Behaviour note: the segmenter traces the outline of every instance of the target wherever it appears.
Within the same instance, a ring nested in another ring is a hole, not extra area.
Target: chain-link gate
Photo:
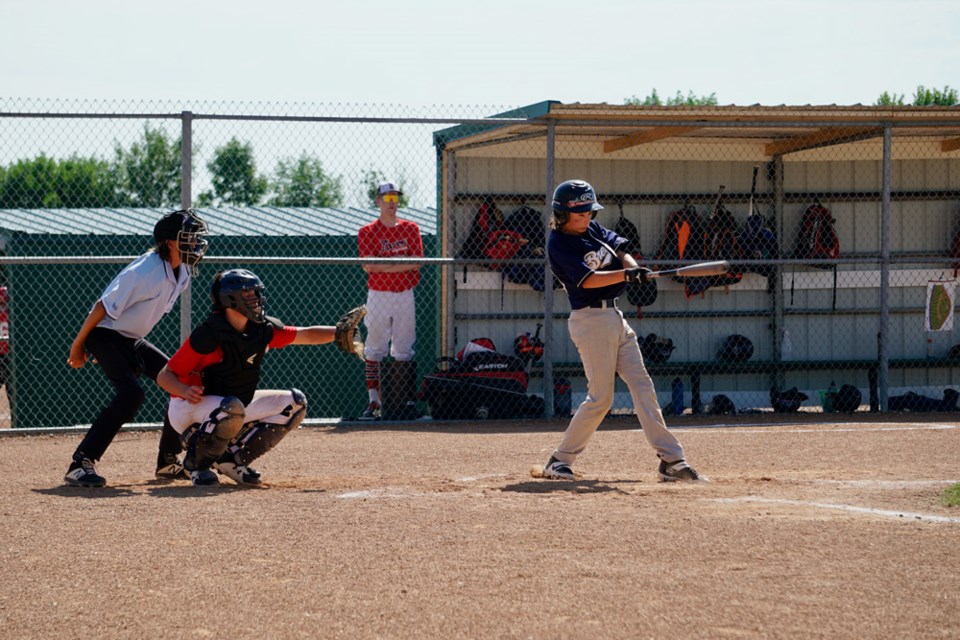
[[[6,383],[12,427],[88,425],[113,392],[95,365],[76,371],[65,365],[69,346],[91,306],[118,271],[152,246],[152,225],[166,212],[191,206],[210,224],[210,247],[188,294],[147,336],[169,356],[210,312],[210,285],[216,272],[238,266],[254,270],[266,284],[267,313],[293,326],[328,325],[356,304],[401,305],[403,296],[369,294],[368,285],[406,289],[389,278],[370,277],[371,264],[414,273],[411,310],[387,314],[386,332],[401,331],[376,367],[328,346],[292,346],[270,352],[263,365],[261,388],[299,387],[308,395],[310,421],[360,420],[376,400],[385,419],[469,419],[567,416],[587,394],[582,364],[566,328],[571,306],[546,262],[552,188],[570,177],[590,181],[604,207],[595,220],[625,238],[641,264],[653,269],[727,259],[732,269],[725,277],[670,279],[626,290],[619,307],[640,340],[664,413],[872,410],[955,410],[960,341],[953,325],[960,185],[960,112],[957,108],[623,107],[545,103],[513,111],[487,107],[410,110],[392,106],[242,105],[111,105],[0,101],[0,234],[9,331]],[[398,186],[397,218],[417,223],[424,258],[407,252],[392,235],[375,235],[376,253],[360,252],[360,228],[384,222],[376,187],[389,180]],[[136,420],[159,423],[168,396],[146,380],[147,400]],[[628,391],[618,386],[611,412],[634,413]],[[415,326],[414,346],[397,352],[406,322]]]

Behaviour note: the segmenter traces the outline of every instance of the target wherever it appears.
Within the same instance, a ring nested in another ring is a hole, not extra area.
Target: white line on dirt
[[[769,427],[769,424],[758,424],[754,425],[748,424],[715,424],[710,425],[683,427],[673,427],[670,431],[680,431],[686,429],[698,429],[709,430],[722,428],[724,433],[775,433],[779,434],[786,433],[842,433],[846,432],[889,431],[938,430],[951,430],[960,428],[958,425],[915,424],[892,427],[877,426],[873,427],[866,426],[858,428],[837,428],[826,426],[822,428],[800,428],[790,429],[780,428],[774,429],[757,427]],[[744,427],[750,428],[747,430],[739,430]],[[782,425],[788,427],[793,425]],[[634,431],[642,431],[638,429]]]
[[[752,496],[744,496],[737,498],[726,498],[716,499],[712,501],[729,503],[740,502],[748,502],[778,504],[855,512],[888,518],[907,519],[943,523],[960,524],[960,518],[956,518],[908,512],[902,512],[839,504],[812,502],[767,498]]]
[[[812,484],[822,484],[859,487],[898,488],[940,486],[948,486],[960,482],[960,480],[868,480],[813,480]]]

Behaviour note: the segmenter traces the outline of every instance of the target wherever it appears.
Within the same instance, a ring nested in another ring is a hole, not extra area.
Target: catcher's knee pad
[[[279,414],[288,417],[287,423],[281,424],[269,423],[258,421],[246,424],[234,442],[230,444],[229,452],[232,453],[237,464],[247,465],[273,448],[291,431],[299,427],[305,417],[307,404],[305,395],[299,389],[291,389],[292,402]]]
[[[239,433],[243,425],[245,410],[243,403],[236,397],[229,396],[223,398],[220,404],[203,423],[192,425],[185,433],[192,432],[187,438],[187,454],[185,458],[184,466],[190,470],[207,468],[221,456],[227,449],[230,443]]]

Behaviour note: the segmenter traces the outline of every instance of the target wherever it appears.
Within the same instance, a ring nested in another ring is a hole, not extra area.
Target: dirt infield
[[[585,478],[574,482],[534,480],[529,469],[546,461],[565,424],[521,425],[305,428],[294,433],[257,465],[268,484],[265,488],[194,488],[186,482],[162,483],[152,478],[157,432],[122,432],[99,465],[110,486],[97,491],[62,486],[66,463],[80,435],[0,437],[4,473],[0,496],[0,638],[756,638],[960,638],[960,510],[938,503],[944,488],[960,479],[960,422],[897,422],[892,419],[873,423],[733,425],[722,429],[673,424],[694,466],[711,478],[710,484],[658,484],[653,453],[629,419],[605,425],[575,467]]]

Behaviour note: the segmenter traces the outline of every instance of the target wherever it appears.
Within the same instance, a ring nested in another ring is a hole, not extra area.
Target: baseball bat
[[[730,265],[728,261],[712,261],[653,272],[647,276],[648,278],[669,277],[700,277],[721,275],[727,273],[730,269]]]
[[[753,215],[754,211],[754,202],[756,190],[756,185],[759,166],[754,166],[753,169],[752,183],[749,202],[748,215]]]

